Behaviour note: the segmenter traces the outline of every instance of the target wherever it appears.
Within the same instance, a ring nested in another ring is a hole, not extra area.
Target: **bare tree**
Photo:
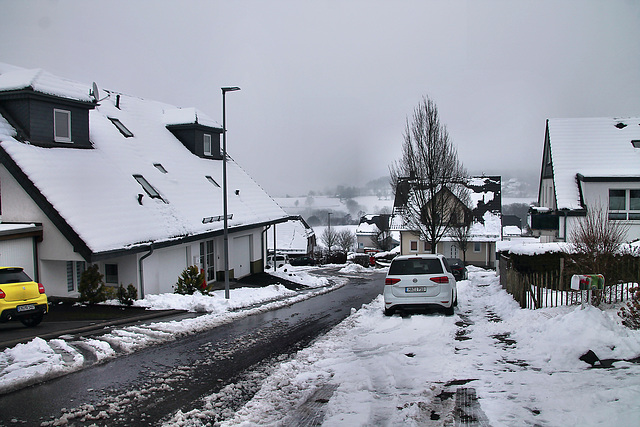
[[[613,221],[608,218],[607,211],[600,203],[589,208],[585,217],[580,218],[577,225],[569,234],[569,240],[574,250],[571,256],[577,274],[603,274],[605,278],[605,283],[609,285],[616,283],[619,273],[616,269],[616,256],[625,238],[629,225],[621,221]],[[595,292],[592,303],[597,306],[601,303],[604,292]]]
[[[393,238],[391,232],[388,228],[387,230],[378,230],[375,234],[371,236],[371,240],[375,248],[386,252],[392,249]]]
[[[431,245],[431,251],[435,253],[437,244],[450,228],[452,224],[457,224],[460,213],[460,201],[464,206],[469,204],[469,191],[466,187],[467,174],[457,155],[457,151],[450,141],[446,126],[441,123],[436,105],[430,98],[424,97],[422,101],[414,110],[411,122],[407,119],[402,148],[402,158],[390,167],[391,181],[394,190],[403,180],[408,182],[407,200],[403,211],[403,215],[406,225],[415,231]]]
[[[336,246],[337,242],[337,234],[335,230],[327,226],[320,237],[320,238],[322,242],[326,247],[330,254],[332,246]]]
[[[336,245],[344,252],[348,252],[352,250],[356,243],[356,235],[347,229],[343,229],[337,233]]]
[[[571,230],[569,235],[569,239],[576,252],[590,255],[595,260],[599,255],[616,253],[624,241],[628,226],[624,222],[608,220],[606,209],[600,204],[594,204],[588,211],[585,217],[580,218],[577,227]]]
[[[461,250],[463,255],[462,258],[463,263],[466,265],[466,251],[467,251],[471,234],[470,232],[471,228],[471,222],[466,222],[459,225],[452,227],[451,233],[454,240],[459,249]]]

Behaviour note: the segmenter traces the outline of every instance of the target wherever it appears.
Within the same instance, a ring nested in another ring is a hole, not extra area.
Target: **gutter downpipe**
[[[152,243],[149,248],[149,252],[141,257],[138,262],[139,264],[140,286],[140,299],[144,299],[144,284],[143,265],[143,261],[147,258],[152,255],[154,251],[153,244],[154,243]]]
[[[266,234],[271,226],[270,223],[263,228],[262,233],[262,242],[261,253],[263,261],[263,271],[264,273],[268,254],[268,239],[267,234]],[[265,251],[265,247],[266,249],[266,254]]]

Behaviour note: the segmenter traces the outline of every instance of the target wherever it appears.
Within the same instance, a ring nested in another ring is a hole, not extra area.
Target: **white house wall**
[[[149,256],[142,261],[143,265],[144,279],[144,295],[151,294],[170,293],[175,292],[173,288],[184,269],[188,267],[188,257],[192,250],[192,245],[180,245],[175,247],[164,248],[156,250]],[[148,252],[139,253],[137,257],[129,257],[139,259],[147,254]],[[138,262],[136,262],[133,273],[138,276]],[[138,283],[139,279],[136,276],[134,283]],[[139,297],[141,296],[139,290]]]
[[[551,209],[556,209],[555,196],[555,192],[553,183],[553,179],[549,178],[544,178],[541,183],[539,197],[540,206],[544,207],[548,207]]]
[[[17,182],[4,166],[0,165],[0,194],[2,198],[2,221],[7,221],[43,223],[43,241],[38,244],[38,255],[41,260],[47,260],[82,261],[83,259],[78,253],[74,251],[73,247],[31,198]]]
[[[600,205],[605,212],[608,212],[609,194],[609,189],[622,189],[626,190],[635,189],[640,189],[640,182],[581,182],[583,197],[587,205],[587,209],[591,209]],[[631,242],[640,238],[640,221],[620,221],[628,225],[627,237],[627,241]],[[571,223],[577,225],[577,222]]]

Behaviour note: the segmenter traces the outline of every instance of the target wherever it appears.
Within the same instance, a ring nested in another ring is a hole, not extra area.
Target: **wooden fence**
[[[574,290],[570,288],[571,275],[564,270],[564,258],[560,257],[555,267],[547,266],[544,271],[535,271],[521,272],[516,269],[508,256],[501,254],[499,260],[500,281],[503,288],[512,295],[522,308],[536,309],[546,307],[554,307],[566,305],[581,304],[587,296],[587,292]],[[632,269],[639,274],[634,274],[634,280],[620,281],[616,283],[607,283],[605,276],[605,288],[601,290],[593,290],[592,297],[601,298],[601,302],[609,304],[629,300],[632,295],[631,289],[638,286],[640,273],[639,266],[634,265],[640,263],[636,260]],[[624,265],[625,272],[629,271],[630,266]]]

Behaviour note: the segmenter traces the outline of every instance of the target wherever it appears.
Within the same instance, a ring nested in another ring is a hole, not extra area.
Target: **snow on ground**
[[[451,383],[475,388],[482,408],[493,426],[528,425],[640,425],[640,365],[622,361],[616,362],[612,369],[595,369],[578,358],[591,349],[602,359],[630,359],[640,355],[640,332],[627,329],[621,325],[614,308],[606,310],[577,306],[535,310],[522,310],[501,287],[494,272],[470,268],[470,280],[459,282],[459,306],[452,318],[437,314],[384,317],[382,297],[359,310],[311,346],[299,352],[295,358],[282,364],[264,383],[260,391],[224,425],[287,425],[295,419],[297,409],[319,389],[335,390],[327,402],[324,425],[338,426],[393,425],[442,425],[452,421],[450,410],[442,400]],[[179,425],[201,425],[196,413],[189,418],[180,413]]]
[[[328,392],[324,426],[399,425],[444,425],[452,423],[453,396],[457,387],[475,388],[482,409],[493,426],[534,425],[640,425],[640,365],[624,361],[640,356],[640,331],[632,331],[622,326],[615,306],[605,310],[577,306],[523,311],[501,287],[495,273],[470,267],[470,280],[458,282],[459,305],[454,316],[448,317],[438,313],[384,317],[382,297],[363,307],[309,347],[277,365],[255,396],[222,424],[228,426],[287,425],[295,421],[308,399],[315,402],[318,390]],[[108,342],[116,341],[128,351],[231,321],[236,318],[325,291],[327,287],[294,296],[282,286],[264,290],[268,299],[276,296],[288,299],[256,307],[250,290],[232,290],[231,301],[201,302],[166,295],[142,303],[154,307],[174,307],[210,311],[199,318],[116,329],[99,337],[49,340],[38,339],[0,352],[0,391],[25,382],[28,377],[42,379],[79,368],[83,362],[78,345],[91,349],[99,359],[118,356]],[[207,409],[176,413],[168,425],[195,426],[207,424]],[[287,278],[322,286],[310,267],[293,267],[281,272]],[[593,368],[578,358],[591,349],[602,359],[622,359],[608,369]],[[366,275],[361,267],[349,264],[340,270],[341,275]],[[211,408],[222,395],[217,394],[203,399]],[[246,303],[248,309],[236,311]]]

